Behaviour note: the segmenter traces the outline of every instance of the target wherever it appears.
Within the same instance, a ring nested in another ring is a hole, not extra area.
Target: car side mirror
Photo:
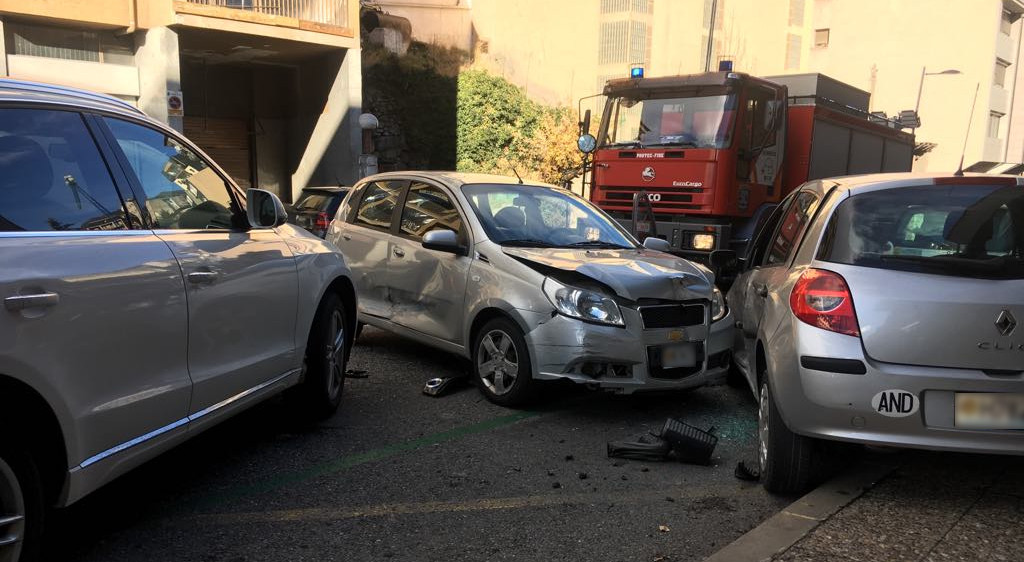
[[[264,189],[247,189],[247,198],[246,205],[248,222],[252,228],[272,228],[284,224],[287,220],[287,212],[284,205],[276,195]]]
[[[643,241],[643,246],[647,249],[664,252],[670,252],[672,248],[669,242],[660,238],[654,237],[648,237]]]
[[[422,246],[427,249],[434,250],[460,255],[464,255],[465,249],[459,242],[455,231],[444,229],[427,232],[424,236],[422,242]]]
[[[709,261],[713,268],[721,270],[734,269],[737,265],[738,261],[736,251],[723,249],[721,250],[717,250],[710,252]]]

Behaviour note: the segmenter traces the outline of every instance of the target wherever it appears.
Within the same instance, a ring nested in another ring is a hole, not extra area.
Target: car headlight
[[[712,296],[712,323],[721,319],[727,314],[727,309],[724,297],[721,291],[716,287],[714,286]]]
[[[585,289],[564,285],[550,278],[544,280],[543,289],[544,293],[559,312],[567,316],[587,321],[620,326],[624,326],[624,320],[617,304],[609,297],[601,293]]]

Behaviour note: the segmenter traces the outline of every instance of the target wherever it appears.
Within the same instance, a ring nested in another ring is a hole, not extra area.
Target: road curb
[[[810,492],[745,534],[708,557],[704,562],[759,562],[768,560],[783,552],[841,509],[856,499],[895,469],[899,465],[894,462],[863,462],[854,469],[836,477]]]

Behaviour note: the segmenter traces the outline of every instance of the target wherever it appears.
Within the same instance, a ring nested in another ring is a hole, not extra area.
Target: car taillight
[[[795,316],[800,320],[815,327],[843,334],[860,337],[860,333],[851,293],[843,277],[832,271],[817,269],[806,269],[796,283],[790,297],[790,305]]]
[[[319,212],[316,217],[314,224],[314,227],[318,230],[325,231],[329,228],[330,220],[327,212]]]

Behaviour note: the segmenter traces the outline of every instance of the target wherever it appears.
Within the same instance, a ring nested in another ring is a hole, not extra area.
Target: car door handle
[[[398,247],[394,247],[393,250],[394,255],[398,257],[405,257],[405,251]]]
[[[754,287],[757,295],[762,298],[767,298],[768,294],[767,284],[763,284],[761,285],[755,285]]]
[[[187,275],[189,282],[195,284],[209,284],[215,282],[219,276],[218,272],[206,271],[199,271],[195,272],[192,272]]]
[[[18,311],[33,308],[51,307],[59,304],[59,295],[55,293],[40,293],[36,294],[11,296],[4,299],[4,305],[7,310],[12,311]]]

